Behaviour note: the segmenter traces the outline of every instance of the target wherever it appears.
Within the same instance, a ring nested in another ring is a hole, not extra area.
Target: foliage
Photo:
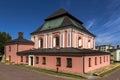
[[[3,55],[4,53],[4,47],[6,42],[10,40],[11,40],[11,36],[7,33],[5,32],[0,32],[0,55]]]

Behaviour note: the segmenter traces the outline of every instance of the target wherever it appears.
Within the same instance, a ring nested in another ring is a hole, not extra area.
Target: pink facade
[[[98,68],[106,66],[110,64],[110,55],[109,53],[101,52],[95,50],[95,35],[94,35],[85,29],[82,25],[83,23],[80,21],[76,19],[70,14],[64,10],[60,10],[60,11],[58,11],[58,15],[55,15],[47,18],[45,21],[44,25],[43,25],[35,31],[36,32],[31,33],[31,41],[23,39],[21,32],[17,40],[14,40],[8,43],[5,47],[6,60],[18,64],[25,64],[31,66],[37,67],[45,69],[52,70],[56,71],[58,68],[58,71],[62,72],[79,74],[81,73],[85,73]],[[20,42],[20,43],[18,46],[17,43]],[[59,12],[61,12],[61,14],[59,14]],[[14,41],[14,45],[13,43]]]
[[[58,47],[64,47],[62,48],[69,47],[79,48],[78,43],[79,45],[78,40],[80,37],[81,39],[81,44],[82,44],[80,48],[82,49],[82,48],[86,49],[90,48],[88,49],[95,49],[94,45],[95,47],[95,44],[94,37],[90,35],[83,33],[82,33],[75,29],[69,28],[65,29],[63,29],[62,31],[62,29],[55,31],[44,33],[36,35],[32,35],[31,38],[32,41],[35,42],[35,48],[39,48],[39,39],[41,39],[42,37],[43,41],[43,47],[41,48],[54,48],[54,37],[57,36],[59,37],[60,41],[60,46]],[[90,47],[88,47],[89,44],[88,43],[90,40]]]
[[[107,55],[102,56],[104,55],[98,56],[83,56],[85,57],[81,56],[76,57],[70,56],[52,56],[40,55],[42,56],[38,55],[33,55],[34,61],[33,63],[35,64],[33,66],[40,68],[51,70],[57,71],[57,67],[59,72],[73,73],[77,74],[89,72],[89,71],[100,68],[101,67],[106,66],[110,64],[110,57],[111,56]],[[67,58],[71,58],[72,60],[72,67],[67,67]],[[27,56],[29,55],[24,55],[23,58],[23,62],[20,62],[20,64],[26,64],[30,65],[31,66],[28,61],[27,64],[26,62],[26,56]],[[56,66],[57,60],[55,59],[60,58],[61,58],[61,66]],[[44,61],[43,60],[42,58],[45,57],[46,59],[46,64],[45,64],[41,63]],[[36,57],[39,57],[39,60],[37,64],[36,63]],[[96,65],[95,63],[95,57],[97,57]],[[91,58],[91,60],[89,64],[89,62],[89,58]],[[100,58],[101,56],[101,60],[100,62]],[[105,56],[105,60],[104,62],[104,58]],[[89,66],[90,63],[91,66]],[[21,57],[20,55],[19,58]]]
[[[6,45],[5,48],[5,54],[6,60],[17,64],[18,62],[18,57],[16,53],[20,51],[28,50],[34,48],[33,45],[29,45],[19,44],[13,44],[11,45]]]

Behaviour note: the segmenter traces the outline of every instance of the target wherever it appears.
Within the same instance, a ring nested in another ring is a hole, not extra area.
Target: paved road
[[[96,79],[99,80],[120,80],[120,69],[118,70],[117,71],[113,73],[108,76],[101,79]]]
[[[67,79],[57,77],[51,76],[44,74],[36,72],[23,69],[15,67],[16,66],[8,65],[0,64],[0,80],[69,80]]]

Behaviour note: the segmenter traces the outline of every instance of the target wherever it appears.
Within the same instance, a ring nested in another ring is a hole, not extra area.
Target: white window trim
[[[53,47],[56,47],[56,37],[54,37],[53,40]]]
[[[38,43],[39,41],[38,47],[41,48],[41,39],[39,39],[39,40]]]
[[[80,37],[78,40],[78,45],[79,47],[82,46],[82,39]]]
[[[91,41],[88,41],[88,48],[91,48]]]
[[[65,45],[64,41],[65,37],[64,39],[65,33],[63,33],[63,48],[65,46],[64,43]]]
[[[51,35],[51,49],[52,47],[52,33]]]

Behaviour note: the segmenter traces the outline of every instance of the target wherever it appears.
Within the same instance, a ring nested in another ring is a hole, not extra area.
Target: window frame
[[[95,57],[95,65],[97,65],[97,57]]]
[[[78,47],[82,47],[82,38],[80,36],[78,39]]]
[[[40,57],[36,56],[36,64],[39,64],[39,58]]]
[[[21,62],[23,62],[23,56],[21,56]]]
[[[59,36],[55,36],[53,39],[53,46],[56,47],[60,47],[60,37]]]
[[[100,64],[102,64],[102,57],[100,57]]]
[[[67,58],[67,66],[68,68],[72,68],[72,58]]]
[[[9,44],[9,52],[11,52],[11,46]]]
[[[56,66],[61,66],[61,58],[57,57],[59,58],[56,58]]]
[[[42,57],[42,64],[45,65],[46,63],[46,57]]]
[[[43,48],[43,38],[40,38],[39,41],[39,48]]]
[[[88,67],[91,67],[91,58],[88,58]]]
[[[28,63],[28,58],[30,57],[26,56],[26,63]]]

